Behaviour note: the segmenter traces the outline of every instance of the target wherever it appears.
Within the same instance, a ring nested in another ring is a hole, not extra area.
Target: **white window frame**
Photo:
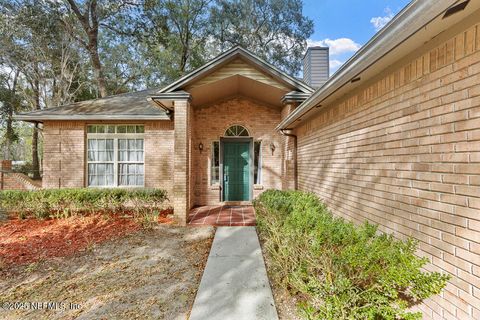
[[[85,147],[86,157],[85,176],[86,178],[85,183],[87,187],[92,188],[137,188],[145,186],[145,178],[146,174],[145,167],[145,133],[116,133],[118,126],[141,126],[145,129],[144,124],[96,124],[94,123],[86,125],[85,132],[87,132]],[[113,139],[114,152],[113,161],[88,161],[88,139]],[[111,186],[90,186],[88,176],[89,178],[88,165],[91,164],[102,164],[105,163],[113,163],[114,169],[114,184]],[[138,161],[119,161],[118,151],[119,153],[119,139],[143,139],[143,157],[142,162]],[[143,164],[144,168],[143,173],[144,177],[142,185],[119,185],[118,180],[118,169],[120,164]],[[115,126],[115,133],[88,133],[88,126]]]

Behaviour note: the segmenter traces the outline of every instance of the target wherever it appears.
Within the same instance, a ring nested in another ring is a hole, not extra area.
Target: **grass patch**
[[[433,295],[438,294],[444,288],[449,277],[436,272],[428,272],[421,270],[429,260],[415,256],[417,244],[413,239],[399,240],[390,235],[378,232],[377,226],[368,223],[358,226],[333,216],[322,202],[313,194],[296,191],[283,191],[267,190],[254,203],[259,231],[269,263],[269,271],[275,284],[280,286],[297,298],[300,315],[305,319],[420,319],[422,314],[409,311],[410,307]]]

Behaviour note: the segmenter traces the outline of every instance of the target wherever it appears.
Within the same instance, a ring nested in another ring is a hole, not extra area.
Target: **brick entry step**
[[[190,212],[188,222],[189,225],[200,225],[223,226],[256,226],[255,212],[253,206],[228,206],[220,205],[218,206],[204,206],[193,208]]]

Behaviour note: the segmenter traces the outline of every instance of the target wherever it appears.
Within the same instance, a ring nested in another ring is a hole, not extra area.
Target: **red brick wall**
[[[72,187],[86,187],[85,166],[86,123],[81,121],[45,121],[43,130],[44,140],[43,171],[43,188]],[[145,121],[145,136],[145,186],[163,188],[171,194],[173,183],[173,123],[169,121]]]
[[[0,173],[0,177],[2,184],[0,190],[28,190],[25,185],[24,183],[14,177],[12,173]]]
[[[173,187],[173,157],[174,139],[173,122],[169,121],[153,121],[145,123],[145,147],[145,187],[158,187],[163,188],[167,191],[171,198]]]
[[[20,173],[12,172],[12,160],[0,160],[0,190],[32,190],[41,188],[41,181],[34,181],[24,174]]]
[[[44,123],[43,133],[44,139],[43,168],[43,177],[42,184],[44,188],[75,187],[81,187],[85,186],[85,127],[85,123],[78,121],[49,121]]]
[[[368,220],[378,224],[382,230],[402,238],[408,236],[419,240],[419,254],[428,258],[431,262],[427,269],[449,273],[453,278],[441,295],[435,297],[419,307],[427,318],[464,319],[480,319],[480,29],[478,15],[474,22],[468,22],[438,36],[420,50],[405,58],[381,74],[373,81],[323,109],[318,115],[298,127],[299,189],[316,192],[328,205],[335,214],[359,223]]]

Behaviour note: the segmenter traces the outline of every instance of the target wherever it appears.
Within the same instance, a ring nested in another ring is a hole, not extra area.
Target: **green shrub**
[[[46,189],[35,191],[4,191],[0,192],[0,207],[12,212],[16,212],[21,219],[30,216],[43,219],[48,217],[57,218],[65,218],[73,215],[93,213],[112,213],[121,212],[126,210],[136,215],[154,214],[168,199],[165,191],[160,189],[143,189],[101,188],[78,188],[74,189]]]
[[[421,319],[421,314],[408,311],[409,307],[439,292],[445,287],[448,277],[439,273],[421,271],[429,260],[415,256],[417,243],[411,239],[402,241],[383,233],[378,232],[376,226],[368,223],[358,226],[333,216],[322,202],[313,194],[294,191],[267,190],[254,203],[257,215],[257,224],[269,262],[269,271],[275,282],[299,298],[300,313],[307,319]]]

